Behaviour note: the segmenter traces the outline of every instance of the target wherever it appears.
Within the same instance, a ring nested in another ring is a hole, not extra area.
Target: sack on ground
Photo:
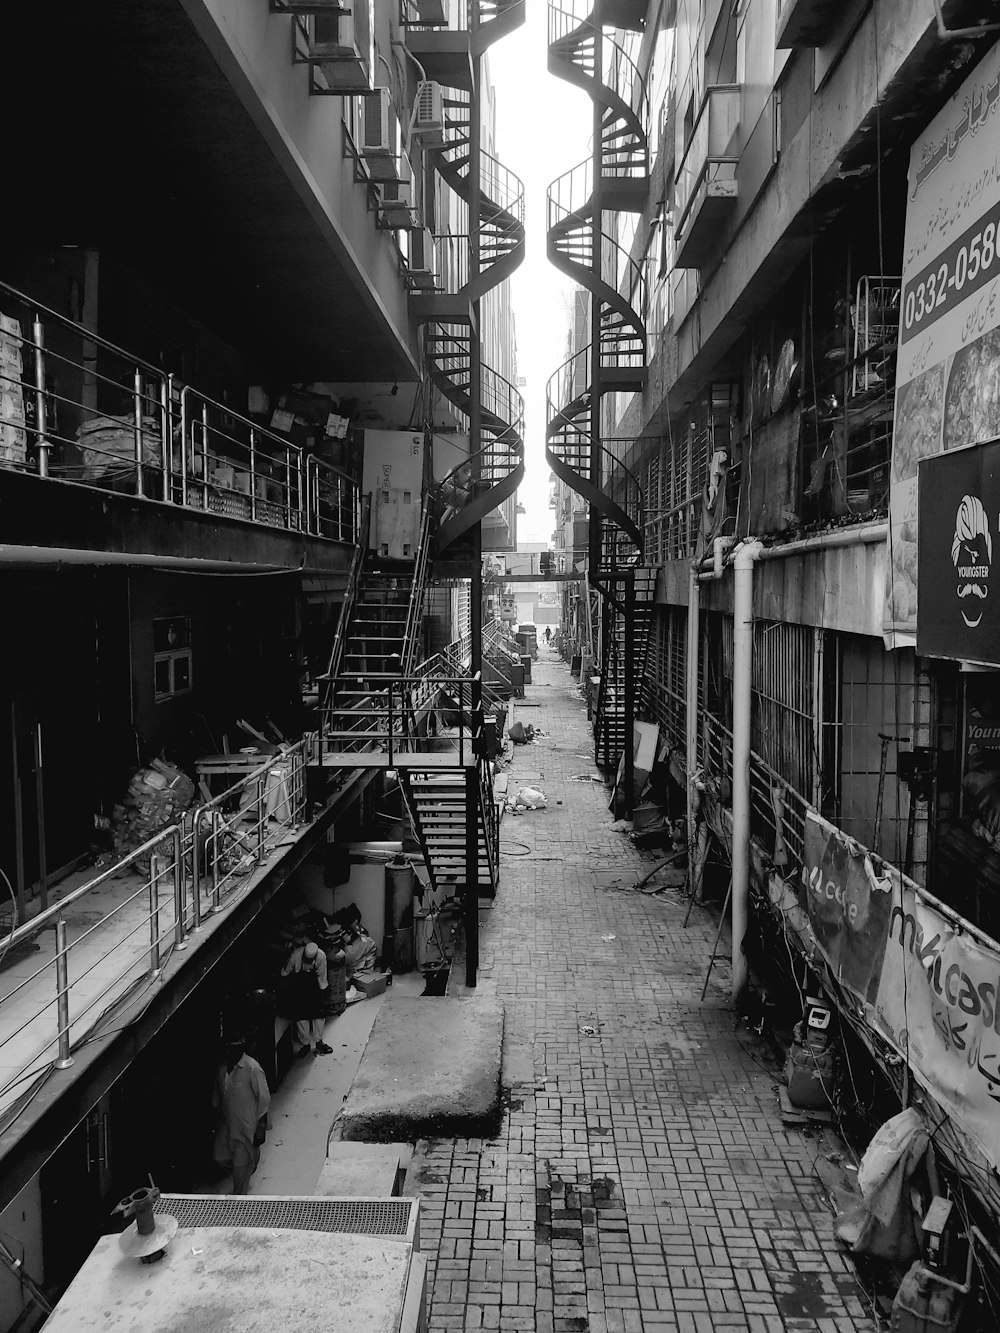
[[[539,789],[531,787],[523,787],[518,791],[515,804],[521,808],[532,809],[545,808],[547,804],[545,794]]]

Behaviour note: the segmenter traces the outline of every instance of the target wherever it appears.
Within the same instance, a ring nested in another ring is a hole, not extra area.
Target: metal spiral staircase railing
[[[401,22],[409,35],[407,45],[412,45],[412,35],[424,32],[432,35],[444,32],[467,32],[470,38],[470,53],[473,57],[481,55],[492,45],[520,27],[525,22],[525,0],[474,0],[471,4],[466,0],[446,0],[442,7],[443,19],[430,21],[422,18],[414,0],[403,0]],[[294,3],[294,0],[272,0],[272,3]]]
[[[550,5],[548,13],[548,67],[551,72],[587,92],[602,108],[600,125],[602,190],[603,207],[620,210],[641,210],[645,202],[649,177],[648,142],[645,126],[648,118],[648,93],[641,73],[624,46],[603,30],[609,23],[622,27],[639,26],[637,7],[624,0],[598,0],[598,4]],[[598,70],[598,47],[601,51],[601,66]]]
[[[640,484],[625,462],[627,442],[600,438],[601,402],[605,393],[642,391],[647,378],[646,313],[647,296],[644,270],[603,226],[606,212],[642,210],[649,188],[647,89],[631,53],[634,42],[610,29],[641,29],[644,15],[639,0],[558,0],[548,11],[548,67],[551,72],[585,91],[594,102],[594,153],[552,182],[547,197],[547,256],[556,267],[591,294],[590,339],[554,373],[547,385],[546,457],[553,471],[588,503],[590,514],[588,580],[602,595],[601,682],[594,722],[595,756],[600,764],[613,768],[624,755],[625,810],[632,809],[633,729],[651,618],[655,572],[642,564],[644,549],[643,499]]]
[[[488,437],[480,450],[451,470],[438,489],[447,506],[449,496],[454,513],[443,512],[437,536],[438,554],[515,492],[524,475],[523,442],[524,403],[521,394],[510,382],[486,365],[480,367],[481,421],[483,435]],[[432,381],[445,397],[463,413],[469,414],[472,394],[472,329],[463,325],[429,325],[426,338],[428,364]]]
[[[592,436],[592,397],[588,378],[590,349],[586,347],[569,359],[550,378],[547,385],[547,407],[546,456],[552,470],[584,499],[601,518],[601,569],[591,569],[591,578],[599,578],[603,573],[640,559],[643,548],[643,496],[638,480],[619,459],[611,442],[594,442]],[[608,557],[608,571],[604,570],[606,553]]]
[[[647,284],[643,267],[611,237],[600,236],[600,264],[595,266],[596,225],[591,161],[585,160],[555,180],[549,187],[547,202],[547,257],[558,269],[591,292],[600,305],[600,361],[602,380],[608,389],[641,389],[645,384],[646,350],[645,310]]]
[[[479,248],[480,272],[469,280],[463,290],[471,300],[477,300],[512,274],[523,260],[525,248],[525,201],[523,181],[488,152],[480,153],[479,190]],[[470,175],[471,147],[471,95],[455,89],[445,100],[445,143],[436,153],[438,169],[451,188],[468,205],[472,205]]]

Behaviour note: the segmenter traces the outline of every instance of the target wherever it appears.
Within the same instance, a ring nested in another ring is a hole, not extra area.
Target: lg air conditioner
[[[445,129],[444,95],[442,85],[429,79],[418,82],[415,109],[414,134],[424,147],[436,147],[446,144]]]

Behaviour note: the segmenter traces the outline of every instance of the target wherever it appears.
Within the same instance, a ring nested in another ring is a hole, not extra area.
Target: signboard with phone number
[[[1000,436],[1000,54],[1000,43],[994,43],[938,114],[916,138],[911,148],[901,279],[892,452],[890,470],[889,541],[884,627],[888,647],[916,647],[921,532],[925,496],[918,499],[918,469],[922,460]]]
[[[929,265],[904,283],[901,300],[901,342],[905,343],[977,291],[1000,272],[997,229],[1000,222],[1000,210],[995,207],[975,222]]]

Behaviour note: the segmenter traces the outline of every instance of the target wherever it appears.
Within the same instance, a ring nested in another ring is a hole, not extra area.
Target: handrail
[[[551,3],[548,7],[547,42],[549,49],[575,36],[578,50],[565,58],[580,69],[622,107],[627,108],[637,125],[645,125],[648,118],[648,91],[639,67],[624,46],[605,30],[602,35],[603,67],[597,72],[593,43],[601,24],[594,2],[590,0],[582,13]],[[596,99],[605,105],[611,104],[598,93]]]
[[[358,542],[363,549],[367,543],[367,532],[363,541],[361,534],[361,517],[362,503],[358,483],[347,473],[315,455],[310,455],[307,460],[306,475],[307,510],[309,517],[308,531],[315,535],[343,542]]]
[[[413,563],[413,585],[410,591],[410,600],[406,610],[406,627],[403,632],[403,649],[402,672],[405,677],[413,674],[414,661],[420,642],[420,620],[424,607],[424,595],[427,590],[427,573],[430,563],[430,554],[433,505],[425,505],[423,517],[420,524],[420,537],[417,543],[417,553]]]
[[[35,941],[54,929],[54,945],[43,945],[42,961],[0,996],[0,1012],[11,1014],[12,1026],[0,1033],[0,1068],[13,1070],[8,1082],[0,1075],[0,1122],[22,1094],[8,1095],[33,1074],[41,1078],[51,1067],[66,1068],[73,1064],[73,1051],[95,1028],[111,1007],[130,996],[136,983],[159,976],[172,950],[184,950],[202,922],[202,887],[207,875],[212,883],[211,911],[219,908],[225,883],[259,864],[305,817],[305,761],[310,742],[304,739],[280,753],[262,758],[262,763],[223,792],[155,835],[13,931],[7,947]],[[111,907],[106,907],[107,884],[137,870],[140,881],[126,880]],[[106,949],[83,952],[88,941],[96,941],[103,931],[112,932]],[[105,891],[95,911],[88,908],[98,890]],[[115,955],[121,960],[112,970],[106,963]],[[17,1017],[7,1003],[18,997]],[[239,864],[226,865],[235,848]],[[235,814],[225,814],[226,805],[236,804]]]
[[[195,496],[201,497],[199,507],[212,510],[219,498],[223,514],[291,528],[305,529],[307,516],[302,449],[186,384],[167,396],[172,424],[175,419],[173,404],[179,397],[179,418],[170,435],[179,430],[181,450],[179,481],[182,504],[192,505]],[[173,478],[164,470],[164,496],[168,499]],[[241,461],[246,464],[245,470],[234,466]]]
[[[480,753],[483,730],[480,676],[421,674],[397,675],[390,673],[352,673],[337,680],[333,703],[323,711],[322,744],[325,755],[379,753],[389,767],[399,757],[431,752],[426,738],[418,736],[413,729],[413,719],[421,710],[431,707],[442,691],[454,697],[459,715],[457,766],[463,766]],[[351,727],[333,725],[339,718],[354,723]],[[354,698],[356,706],[346,706],[344,701]],[[465,716],[471,717],[471,727],[464,723]]]
[[[323,679],[329,682],[326,692],[328,700],[332,690],[332,682],[339,672],[350,621],[355,609],[361,574],[367,552],[369,539],[372,496],[369,492],[363,499],[357,545],[353,554],[337,627],[333,642],[327,671]]]
[[[218,911],[224,881],[246,871],[248,861],[258,865],[273,839],[268,828],[270,820],[278,824],[277,836],[284,837],[284,830],[302,822],[306,809],[305,768],[312,742],[305,739],[266,758],[262,764],[221,793],[200,805],[188,818],[192,856],[192,926],[196,931],[201,925],[203,880],[208,872],[212,887],[211,911]],[[245,801],[239,800],[234,816],[227,819],[224,808],[242,795],[252,795],[253,814],[251,828],[238,828],[245,820]],[[275,787],[269,799],[269,786]]]
[[[19,362],[0,366],[0,388],[20,401],[19,415],[24,416],[24,401],[36,405],[32,424],[17,425],[17,441],[0,466],[53,479],[350,543],[356,538],[357,486],[352,479],[319,460],[307,459],[301,446],[256,421],[52,309],[9,284],[0,281],[0,301],[19,330],[7,334],[18,347]],[[322,488],[336,495],[332,518]]]

